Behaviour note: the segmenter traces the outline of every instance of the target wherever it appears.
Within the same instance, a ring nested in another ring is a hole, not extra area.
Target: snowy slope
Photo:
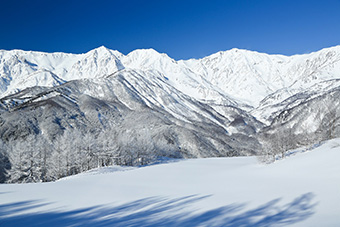
[[[281,89],[272,94],[267,96],[260,104],[257,108],[250,111],[251,114],[263,122],[270,124],[273,119],[286,110],[288,110],[296,107],[303,103],[309,102],[313,99],[323,96],[329,95],[332,91],[340,89],[340,79],[334,79],[332,80],[326,80],[315,84],[307,89],[300,89],[302,90],[294,89]],[[327,107],[323,104],[320,106],[324,109]],[[294,94],[290,96],[285,95],[288,93]]]
[[[117,58],[121,55],[119,52],[109,50],[104,47],[100,47],[85,54],[83,54],[48,53],[16,50],[8,51],[0,50],[0,85],[1,97],[8,95],[28,87],[37,86],[55,86],[71,80],[87,78],[94,78],[117,71],[123,68],[118,59]]]
[[[339,226],[340,180],[338,160],[340,159],[340,139],[335,139],[327,142],[321,146],[310,151],[299,153],[284,160],[268,165],[258,164],[255,157],[222,158],[170,161],[162,164],[136,168],[109,167],[93,170],[89,172],[50,183],[0,185],[0,222],[2,226],[138,226]]]
[[[180,63],[189,67],[198,74],[202,75],[213,84],[230,95],[255,107],[259,104],[260,101],[268,95],[275,92],[280,89],[287,88],[287,92],[278,99],[273,101],[279,102],[291,95],[324,80],[330,79],[339,78],[340,74],[340,46],[329,48],[314,53],[302,55],[297,55],[289,57],[280,55],[270,55],[251,51],[235,49],[217,53],[202,59],[195,60],[181,61]]]
[[[148,149],[147,152],[157,154],[159,150],[168,151],[162,145],[171,146],[172,154],[180,152],[180,157],[208,157],[225,156],[254,153],[259,144],[253,136],[261,124],[246,114],[234,108],[230,108],[228,118],[221,115],[208,106],[197,101],[166,84],[162,75],[149,73],[145,75],[142,71],[122,70],[105,78],[75,80],[53,88],[27,89],[14,95],[8,96],[0,100],[0,134],[3,141],[24,138],[28,135],[43,135],[53,142],[55,137],[59,136],[75,129],[85,134],[89,131],[106,134],[118,145],[121,137],[125,142],[119,146],[119,150],[129,151],[133,145],[136,152],[141,146],[138,142],[145,144],[145,140],[157,146],[157,148]],[[241,125],[235,124],[235,120],[240,121]]]

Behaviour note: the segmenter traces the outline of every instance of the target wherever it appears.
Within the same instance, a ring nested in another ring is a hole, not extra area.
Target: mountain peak
[[[104,57],[108,55],[111,56],[109,55],[113,55],[117,58],[120,59],[123,55],[123,54],[116,50],[112,50],[102,45],[103,46],[101,46],[90,51],[87,53],[91,53]]]
[[[156,55],[160,55],[160,53],[154,49],[153,48],[149,48],[147,49],[138,49],[131,51],[128,55],[128,56],[135,55],[141,55],[145,56]]]
[[[94,50],[101,51],[110,51],[110,49],[109,49],[103,45],[101,46],[100,46],[94,49]]]

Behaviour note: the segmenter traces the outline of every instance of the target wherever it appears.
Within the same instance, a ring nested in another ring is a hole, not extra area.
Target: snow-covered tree
[[[0,183],[4,183],[7,179],[6,173],[10,168],[11,167],[10,162],[8,158],[8,147],[0,138]]]
[[[260,161],[265,162],[272,162],[276,160],[276,158],[285,158],[286,154],[287,151],[294,148],[295,144],[296,144],[296,140],[291,128],[287,125],[283,126],[282,125],[278,127],[277,127],[275,131],[273,133],[264,135],[262,139],[262,149],[259,153]]]
[[[11,169],[7,172],[10,178],[9,182],[39,182],[41,174],[41,161],[39,158],[39,151],[35,145],[36,143],[36,135],[29,135],[19,140],[13,141],[10,142],[10,151],[8,152],[9,158],[11,165]]]

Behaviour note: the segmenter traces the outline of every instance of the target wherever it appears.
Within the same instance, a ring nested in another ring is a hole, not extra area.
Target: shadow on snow
[[[314,210],[316,203],[312,204],[313,193],[306,193],[289,203],[281,206],[277,203],[281,200],[277,198],[254,209],[243,211],[245,204],[233,204],[202,212],[190,212],[186,208],[195,203],[210,196],[199,196],[195,195],[173,199],[168,199],[156,197],[146,198],[114,207],[100,206],[86,208],[69,211],[52,211],[36,213],[30,212],[30,209],[46,206],[48,204],[37,201],[27,201],[8,204],[0,205],[0,226],[125,226],[213,226],[284,226],[305,220],[314,214]],[[29,212],[24,214],[21,212]]]

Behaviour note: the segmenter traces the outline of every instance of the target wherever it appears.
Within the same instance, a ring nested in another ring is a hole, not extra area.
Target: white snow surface
[[[216,158],[181,160],[171,160],[167,162],[143,167],[110,167],[102,168],[54,182],[46,183],[0,185],[0,226],[7,226],[340,226],[340,164],[340,139],[334,139],[312,150],[296,153],[283,160],[267,165],[258,163],[255,157]]]

